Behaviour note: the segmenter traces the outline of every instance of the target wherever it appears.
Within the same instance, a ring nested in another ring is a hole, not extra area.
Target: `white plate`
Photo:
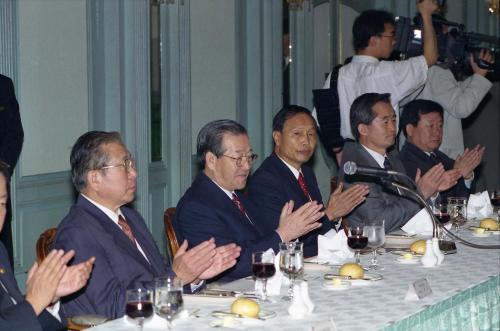
[[[488,237],[492,234],[489,232],[479,233],[473,232],[472,231],[472,236],[477,237]]]
[[[323,288],[330,290],[337,291],[349,289],[351,286],[351,281],[341,280],[341,283],[339,285],[335,285],[333,284],[333,280],[324,280],[322,284]]]
[[[369,285],[375,282],[383,279],[383,277],[381,274],[373,273],[365,273],[363,279],[348,279],[351,283],[352,286],[360,286]],[[343,276],[339,276],[338,274],[325,274],[324,277],[325,280],[330,280],[334,278],[339,278],[345,280]]]
[[[220,314],[214,311],[212,314],[213,317],[221,318],[228,317],[232,317],[239,320],[254,320],[258,321],[265,320],[276,317],[276,312],[268,310],[261,310],[259,313],[258,319],[256,318],[249,318],[232,316],[231,311],[232,310],[222,310],[221,309]]]
[[[405,259],[404,256],[400,256],[395,259],[396,261],[397,262],[403,264],[419,264],[420,262],[420,257],[415,256],[414,255],[412,259]]]

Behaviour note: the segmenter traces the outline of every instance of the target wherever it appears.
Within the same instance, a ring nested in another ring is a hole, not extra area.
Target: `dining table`
[[[215,328],[261,330],[337,330],[341,331],[368,330],[500,330],[500,249],[478,249],[456,242],[456,253],[446,254],[442,264],[427,269],[420,263],[401,263],[401,252],[382,248],[378,261],[384,270],[369,271],[365,273],[380,275],[382,279],[354,282],[347,288],[335,288],[330,280],[325,280],[325,275],[338,273],[338,265],[305,263],[303,279],[308,282],[309,295],[314,305],[313,313],[301,319],[288,313],[290,302],[282,299],[288,288],[283,284],[280,296],[270,296],[270,302],[260,302],[262,319],[213,316],[215,311],[230,311],[231,304],[236,298],[224,296],[218,297],[195,295],[184,295],[184,311],[173,323],[172,330],[205,330]],[[478,225],[478,221],[468,221],[458,234],[465,239],[481,245],[500,245],[499,231],[477,236],[469,227]],[[254,282],[250,277],[225,284],[209,284],[209,288],[245,293],[253,290]],[[93,331],[110,330],[135,330],[134,322],[125,316],[88,329]],[[144,330],[167,330],[166,322],[157,315],[144,323]],[[427,285],[420,298],[414,295],[411,301],[407,294],[423,283]],[[365,267],[370,264],[371,254],[361,255],[361,262]]]

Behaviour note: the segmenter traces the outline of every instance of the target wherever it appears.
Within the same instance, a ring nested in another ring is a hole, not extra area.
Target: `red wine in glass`
[[[441,224],[444,224],[450,221],[450,216],[446,213],[447,214],[441,213],[439,214],[435,214],[435,216]]]
[[[254,262],[252,266],[252,274],[257,278],[262,279],[266,279],[271,277],[275,275],[276,269],[274,263],[256,263]]]
[[[349,237],[348,238],[348,246],[353,249],[355,250],[359,250],[364,248],[367,246],[368,242],[368,238],[365,236],[351,236]]]
[[[151,317],[153,313],[153,305],[151,301],[132,301],[126,303],[126,312],[127,316],[133,319],[137,319],[141,318],[143,319]]]

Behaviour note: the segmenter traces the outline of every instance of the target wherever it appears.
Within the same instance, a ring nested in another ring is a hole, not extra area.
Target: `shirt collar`
[[[235,194],[235,191],[230,191],[222,187],[216,182],[210,178],[210,180],[220,188],[232,201],[233,197],[233,194]]]
[[[293,174],[296,179],[298,180],[298,178],[301,172],[301,168],[300,170],[298,170],[292,166],[276,154],[279,159],[288,167]]]
[[[370,63],[376,63],[380,62],[377,58],[372,56],[366,55],[354,55],[351,62],[357,62],[361,63],[365,62]]]
[[[386,154],[383,155],[369,148],[362,144],[361,144],[370,155],[374,158],[377,163],[381,168],[385,168],[384,165],[385,157],[388,155]]]
[[[125,216],[122,213],[120,208],[118,209],[118,213],[116,213],[110,209],[100,204],[83,194],[81,194],[82,196],[99,209],[104,213],[116,224],[118,224],[118,220],[119,216],[122,216],[125,220]]]

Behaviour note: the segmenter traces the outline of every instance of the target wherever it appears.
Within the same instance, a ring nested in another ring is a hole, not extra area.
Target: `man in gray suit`
[[[420,207],[415,201],[392,188],[384,186],[380,183],[377,177],[358,175],[344,175],[343,166],[347,161],[352,161],[359,165],[398,171],[404,173],[404,167],[397,155],[397,151],[391,149],[394,145],[397,132],[396,117],[394,110],[390,102],[390,94],[366,93],[357,98],[353,103],[350,110],[350,123],[356,142],[347,144],[344,148],[340,177],[346,184],[346,188],[357,183],[364,183],[369,185],[369,194],[364,203],[360,204],[352,213],[347,216],[351,225],[361,225],[369,219],[384,219],[386,232],[396,230],[406,223],[409,219],[419,211]],[[440,191],[445,190],[455,184],[460,175],[454,170],[446,171],[441,163],[432,168],[422,177],[418,171],[415,180],[425,198],[433,197]],[[402,183],[408,186],[411,183]]]

